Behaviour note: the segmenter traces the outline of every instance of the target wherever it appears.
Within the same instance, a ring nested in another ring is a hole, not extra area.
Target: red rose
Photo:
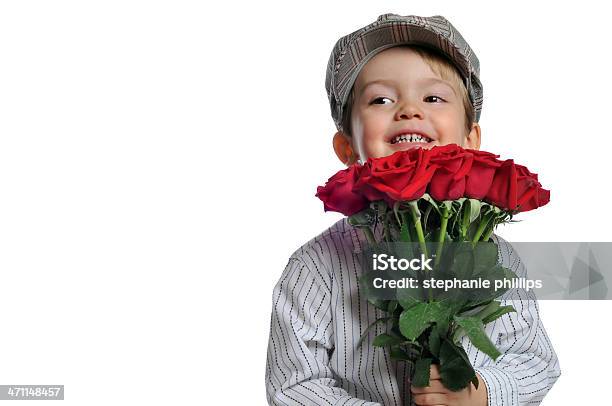
[[[384,199],[391,207],[395,201],[405,200],[404,201],[414,200],[422,196],[425,192],[428,184],[436,168],[428,165],[429,157],[425,150],[421,148],[414,148],[406,151],[399,151],[389,156],[373,159],[368,159],[364,167],[364,172],[355,185],[355,189],[361,192],[367,199],[371,201]]]
[[[369,202],[360,192],[353,192],[354,185],[359,176],[360,172],[364,169],[362,165],[353,165],[346,169],[339,171],[328,180],[324,186],[318,186],[316,196],[324,202],[324,211],[336,211],[348,216],[358,213],[367,207]]]
[[[469,172],[466,176],[465,197],[476,199],[483,199],[487,194],[492,183],[497,168],[501,167],[502,161],[498,160],[499,155],[493,154],[488,152],[468,149],[473,155],[473,159],[472,166]]]
[[[525,167],[521,165],[516,165],[517,173],[517,209],[521,212],[532,210],[542,206],[548,203],[550,199],[550,191],[542,188],[537,175],[532,173]]]
[[[521,165],[516,165],[511,159],[503,162],[501,166],[497,169],[494,179],[485,199],[498,207],[519,212],[528,211],[544,205],[548,203],[550,198],[550,192],[542,188],[538,180],[537,174],[533,174],[525,167]]]
[[[365,165],[354,165],[337,173],[322,187],[318,187],[316,196],[324,202],[325,211],[337,211],[349,216],[366,208],[371,201],[384,200],[390,207],[397,201],[409,201],[418,199],[427,191],[437,201],[454,200],[465,197],[487,201],[502,209],[516,211],[528,211],[547,204],[550,198],[550,192],[542,188],[536,174],[531,173],[526,167],[515,164],[513,160],[499,161],[497,155],[483,151],[464,149],[454,143],[443,146],[436,146],[429,150],[418,148],[397,152],[389,156],[373,159],[368,159]]]
[[[512,210],[516,209],[517,199],[516,189],[517,181],[516,167],[512,159],[504,161],[496,171],[490,187],[484,199],[497,206],[504,209]]]
[[[473,154],[467,150],[462,148],[456,144],[448,144],[448,145],[437,147],[433,147],[429,152],[431,156],[430,161],[432,164],[438,166],[432,178],[429,186],[429,192],[433,198],[439,201],[448,200],[454,200],[463,197],[466,185],[466,176],[472,168]]]

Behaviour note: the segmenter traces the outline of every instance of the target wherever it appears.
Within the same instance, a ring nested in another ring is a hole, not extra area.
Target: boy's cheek
[[[392,149],[381,143],[372,143],[375,145],[368,145],[364,146],[363,153],[363,159],[367,161],[367,158],[379,158],[391,155],[394,151]]]

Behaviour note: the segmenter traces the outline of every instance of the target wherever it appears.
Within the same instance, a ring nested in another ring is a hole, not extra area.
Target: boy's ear
[[[472,125],[472,128],[470,132],[467,136],[465,142],[465,147],[469,149],[479,150],[481,142],[481,129],[478,123],[474,122]]]
[[[339,160],[348,166],[356,162],[357,158],[358,158],[352,146],[351,138],[346,135],[341,131],[339,131],[334,134],[333,141],[333,147],[336,154]]]

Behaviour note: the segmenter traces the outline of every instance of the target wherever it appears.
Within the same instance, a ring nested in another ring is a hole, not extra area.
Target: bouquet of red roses
[[[475,280],[492,282],[516,278],[516,274],[498,264],[498,249],[491,237],[496,226],[511,221],[516,213],[531,210],[548,203],[550,195],[527,168],[488,152],[467,149],[452,144],[428,149],[414,148],[381,158],[369,159],[364,165],[355,164],[337,173],[323,186],[319,186],[316,195],[323,201],[325,210],[347,214],[349,223],[364,232],[370,244],[372,252],[391,251],[410,256],[422,255],[431,257],[435,263],[430,270],[405,269],[401,275],[410,277],[419,282],[417,287],[392,289],[393,297],[381,296],[372,286],[370,274],[364,274],[360,281],[368,301],[387,313],[369,327],[384,322],[388,330],[374,339],[373,346],[389,347],[392,358],[416,362],[412,381],[415,386],[428,385],[431,364],[439,365],[441,380],[451,390],[461,390],[471,382],[478,386],[476,375],[460,342],[461,336],[466,335],[475,347],[495,359],[501,354],[483,330],[485,325],[514,310],[512,306],[504,306],[496,299],[509,288],[442,291],[424,287],[423,281],[433,276],[438,280]]]

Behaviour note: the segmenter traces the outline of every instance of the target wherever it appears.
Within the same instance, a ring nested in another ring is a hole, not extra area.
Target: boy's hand
[[[419,387],[411,386],[411,391],[417,405],[422,406],[437,406],[441,405],[450,406],[488,406],[486,385],[478,374],[476,374],[479,382],[479,387],[477,391],[471,383],[466,388],[458,392],[454,392],[443,386],[439,372],[438,365],[432,365],[430,371],[430,379],[429,386],[425,387]]]

